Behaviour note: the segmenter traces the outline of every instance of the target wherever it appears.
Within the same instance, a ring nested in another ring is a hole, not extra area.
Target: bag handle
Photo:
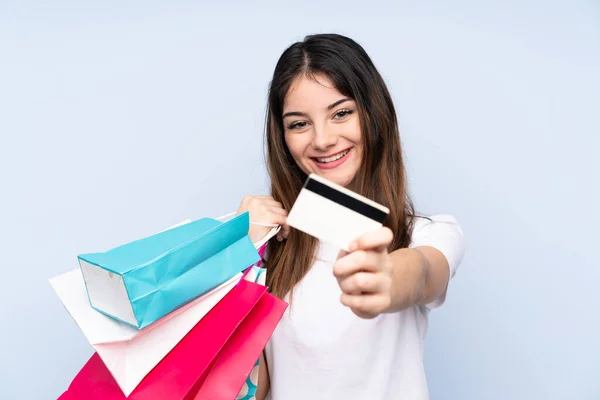
[[[216,218],[215,219],[220,221],[223,222],[227,220],[236,215],[237,215],[237,212],[232,212]],[[274,224],[269,224],[252,221],[250,221],[250,224],[252,224],[267,227],[276,227],[280,225]]]
[[[262,239],[257,242],[253,242],[256,249],[259,249],[278,233],[281,229],[281,226],[276,224],[267,224],[258,222],[250,221],[250,224],[262,226],[266,227],[270,227],[272,228]],[[224,222],[237,214],[237,212],[232,212],[216,218],[215,219],[219,221]]]
[[[262,239],[257,242],[253,243],[256,249],[259,249],[263,246],[281,230],[281,226],[274,224],[266,224],[250,221],[251,224],[263,226],[272,228]],[[237,212],[233,212],[214,219],[224,223],[226,221],[237,214]],[[190,223],[191,222],[190,218],[183,221],[160,232],[162,232]]]

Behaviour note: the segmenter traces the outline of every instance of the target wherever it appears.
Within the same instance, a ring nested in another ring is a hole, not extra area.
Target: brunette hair
[[[362,163],[352,183],[352,188],[360,194],[388,207],[390,212],[384,224],[391,229],[394,235],[389,251],[409,246],[414,219],[414,208],[407,191],[406,175],[395,110],[391,97],[382,77],[363,48],[352,39],[338,34],[319,34],[307,36],[303,41],[294,43],[284,51],[276,65],[269,90],[266,121],[267,167],[271,182],[271,194],[289,212],[307,177],[294,160],[285,142],[282,114],[285,96],[294,80],[304,75],[314,79],[318,75],[326,76],[340,93],[354,100],[357,105],[364,148]],[[314,262],[317,239],[292,228],[288,239],[281,242],[270,240],[267,249],[268,257],[264,265],[267,269],[267,285],[272,293],[282,298],[304,277]]]

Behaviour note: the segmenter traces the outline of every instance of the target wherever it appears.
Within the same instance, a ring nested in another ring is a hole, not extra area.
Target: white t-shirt
[[[318,247],[317,260],[305,277],[295,286],[292,301],[266,347],[266,354],[270,377],[270,400],[389,400],[393,399],[412,400],[429,399],[423,364],[423,345],[428,323],[428,311],[444,303],[446,293],[427,306],[414,306],[397,313],[383,314],[373,319],[361,319],[340,303],[341,290],[333,273],[333,264],[339,251],[337,247],[322,243]],[[431,216],[432,221],[422,218],[416,220],[412,238],[411,247],[427,245],[437,248],[447,257],[452,278],[464,254],[463,233],[457,221],[449,215]]]

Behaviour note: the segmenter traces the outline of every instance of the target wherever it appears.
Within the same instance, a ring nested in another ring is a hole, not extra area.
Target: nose
[[[325,126],[316,126],[314,130],[313,145],[315,149],[320,151],[324,151],[336,145],[338,140],[338,135],[333,131],[331,127]]]

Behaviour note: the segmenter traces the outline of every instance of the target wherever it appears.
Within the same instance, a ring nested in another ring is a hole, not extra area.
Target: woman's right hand
[[[277,240],[282,241],[288,237],[290,228],[287,224],[287,212],[283,207],[281,203],[274,200],[272,196],[245,196],[242,201],[237,211],[238,215],[248,210],[250,221],[265,224],[276,224],[281,226],[281,229],[277,235]],[[272,228],[254,224],[250,224],[249,236],[253,243],[262,239]]]

